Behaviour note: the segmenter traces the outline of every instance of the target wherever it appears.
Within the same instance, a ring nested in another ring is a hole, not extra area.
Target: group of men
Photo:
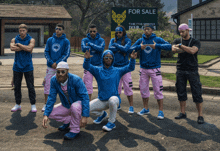
[[[198,118],[197,122],[200,124],[204,123],[202,112],[202,96],[201,85],[198,70],[198,65],[197,54],[200,47],[200,42],[189,35],[189,28],[187,24],[181,24],[179,27],[181,38],[175,40],[172,45],[153,33],[154,27],[150,24],[144,26],[144,32],[141,38],[136,41],[133,46],[131,41],[127,36],[124,26],[118,26],[115,30],[115,38],[111,39],[109,46],[109,50],[104,51],[105,47],[105,42],[99,34],[95,25],[90,25],[87,37],[82,40],[81,45],[85,57],[83,65],[84,71],[83,79],[76,75],[69,73],[69,67],[67,60],[70,54],[70,43],[64,32],[64,25],[58,24],[55,29],[56,33],[50,38],[47,41],[45,49],[45,55],[47,62],[47,68],[44,85],[45,103],[42,109],[44,112],[43,123],[43,127],[47,128],[46,124],[49,118],[56,120],[64,124],[58,128],[61,131],[69,130],[64,137],[66,139],[73,139],[80,133],[80,127],[84,127],[87,123],[87,119],[91,113],[99,117],[92,122],[99,125],[108,115],[105,110],[109,108],[109,116],[108,123],[102,127],[103,130],[110,131],[116,127],[115,123],[117,110],[120,109],[121,100],[120,96],[123,83],[124,92],[128,99],[129,105],[128,113],[134,114],[131,70],[132,72],[135,68],[135,60],[137,56],[137,51],[140,51],[140,77],[139,84],[144,108],[136,114],[141,115],[150,113],[148,103],[150,95],[149,86],[149,81],[151,77],[154,92],[154,96],[157,101],[159,108],[159,112],[157,118],[161,120],[164,119],[163,106],[163,89],[162,78],[160,69],[161,65],[161,49],[171,51],[178,54],[177,70],[176,74],[177,78],[176,85],[178,99],[180,103],[181,113],[174,119],[182,119],[187,117],[185,110],[187,97],[186,88],[186,84],[188,79],[190,84],[194,101],[198,111]],[[31,112],[38,112],[35,105],[36,99],[34,83],[32,56],[32,51],[36,42],[31,36],[27,34],[27,27],[24,23],[19,26],[19,35],[11,41],[10,47],[12,51],[15,51],[15,59],[13,69],[14,89],[16,104],[11,111],[14,112],[21,109],[21,82],[24,73],[28,89],[31,106]],[[93,78],[94,76],[98,84],[98,98],[92,100],[93,86]],[[55,105],[57,93],[62,103]]]

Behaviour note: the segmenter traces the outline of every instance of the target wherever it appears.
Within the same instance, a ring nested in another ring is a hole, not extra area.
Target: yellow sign
[[[115,31],[111,31],[111,38],[115,38]]]
[[[115,10],[112,10],[112,19],[119,25],[124,22],[124,21],[126,18],[126,10],[121,14],[117,14],[113,11]]]

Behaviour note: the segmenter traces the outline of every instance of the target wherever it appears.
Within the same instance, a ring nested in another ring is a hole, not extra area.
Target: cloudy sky
[[[165,5],[163,9],[163,10],[167,12],[167,17],[168,15],[171,19],[171,15],[176,13],[177,11],[177,0],[161,0],[161,3],[162,1]],[[199,3],[199,0],[192,0],[192,5],[195,5]],[[172,20],[173,19],[169,20],[172,21]]]

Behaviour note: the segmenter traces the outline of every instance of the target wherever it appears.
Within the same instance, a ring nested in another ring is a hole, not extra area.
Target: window
[[[194,38],[198,39],[202,41],[216,41],[220,40],[220,19],[194,19],[193,22],[193,34]]]

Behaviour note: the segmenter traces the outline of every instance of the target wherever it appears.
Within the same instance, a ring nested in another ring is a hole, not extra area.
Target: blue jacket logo
[[[52,50],[55,52],[59,51],[60,47],[60,44],[56,43],[55,42],[52,46]]]
[[[147,53],[148,54],[152,52],[150,51],[154,50],[149,46],[148,46],[144,49],[145,53]]]

